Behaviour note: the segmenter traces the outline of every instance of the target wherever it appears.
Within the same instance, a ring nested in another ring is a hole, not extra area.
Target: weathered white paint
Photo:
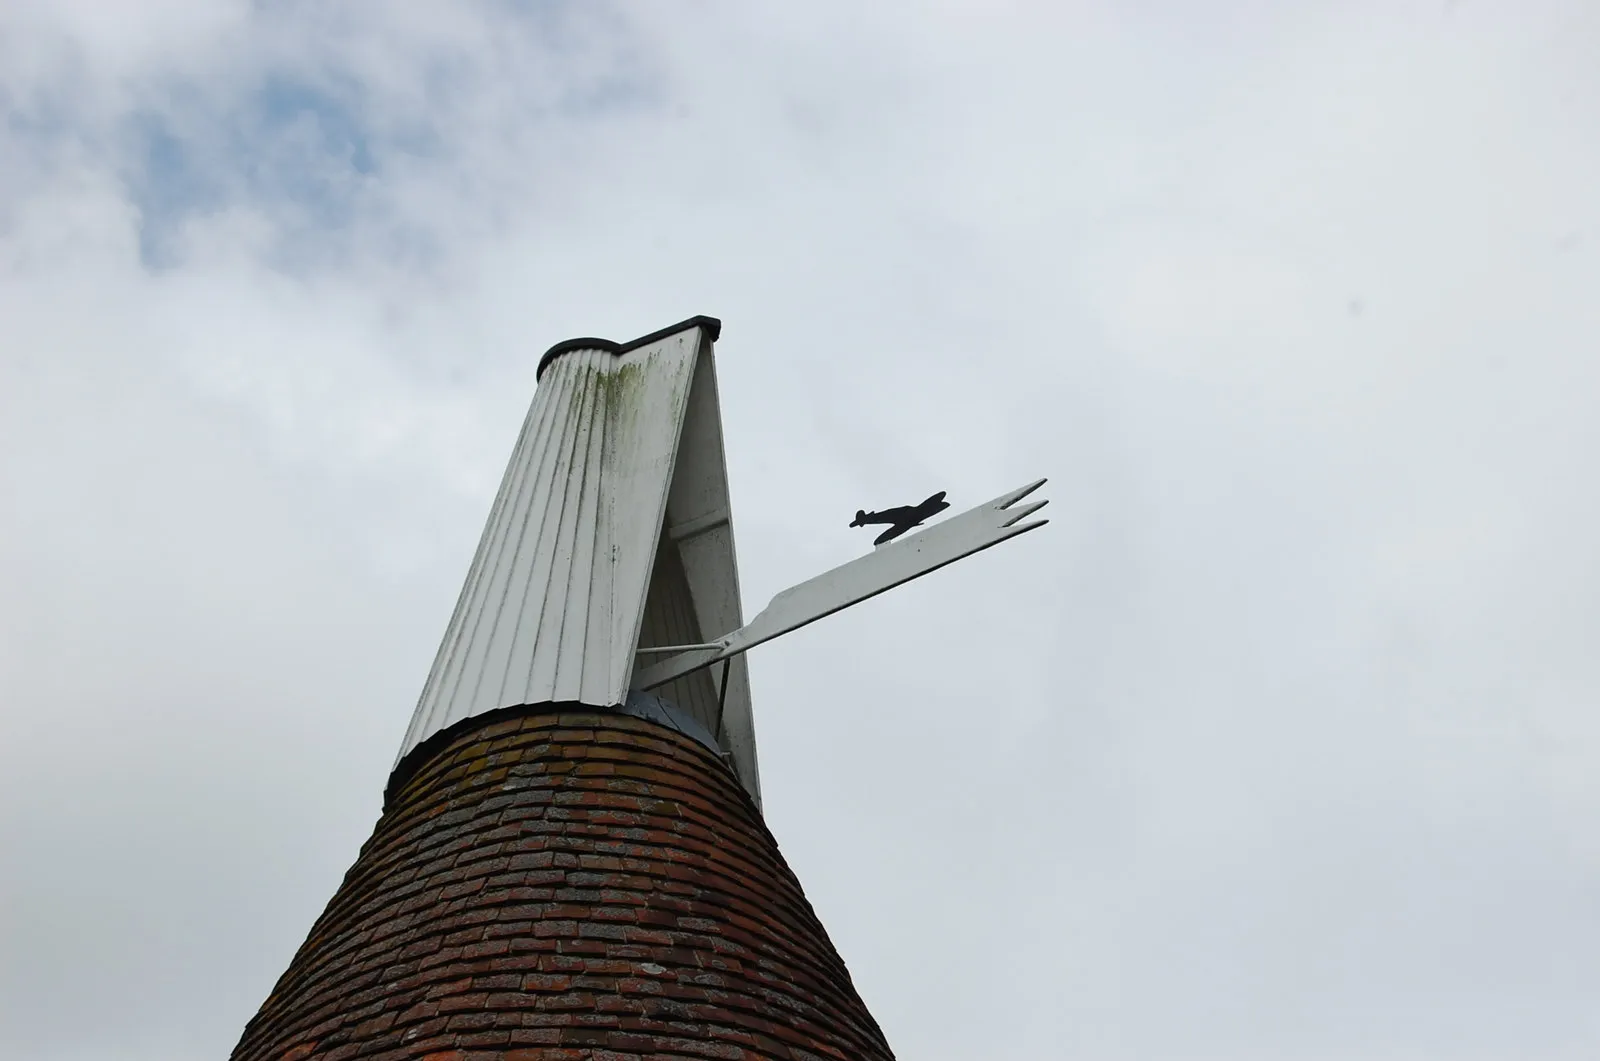
[[[464,719],[503,707],[556,701],[609,708],[626,702],[640,646],[709,643],[742,626],[711,339],[706,327],[692,323],[682,330],[621,354],[601,349],[572,349],[548,363],[536,392],[457,604],[400,750],[400,759],[432,735]],[[747,788],[759,799],[747,677],[737,667],[719,718],[719,688],[711,677],[698,674],[661,691],[718,737]]]
[[[759,778],[746,656],[749,648],[1048,522],[1022,522],[1046,503],[1016,504],[1044,483],[1044,479],[901,539],[779,594],[749,625],[743,623],[712,342],[716,322],[701,318],[623,348],[584,339],[551,352],[459,598],[396,762],[432,736],[463,720],[505,707],[555,702],[616,709],[641,690],[655,690],[668,714],[715,742],[759,806]]]
[[[705,356],[697,366],[679,448],[678,463],[669,495],[664,552],[675,552],[688,596],[687,612],[695,617],[693,625],[682,629],[683,637],[641,638],[640,645],[711,643],[742,628],[743,619],[714,359]],[[694,703],[693,714],[711,729],[728,752],[741,779],[752,792],[760,790],[747,664],[741,657],[726,670],[727,690],[722,690],[723,668],[693,675],[658,690],[671,701],[677,688]],[[693,694],[684,687],[694,685]]]
[[[669,682],[681,683],[721,660],[741,660],[749,649],[979,551],[1046,524],[1048,520],[1021,522],[1048,503],[1044,499],[1013,507],[1048,480],[1040,480],[891,543],[777,594],[765,609],[748,624],[717,640],[715,647],[690,649],[675,657],[641,668],[634,678],[635,688],[648,690]]]

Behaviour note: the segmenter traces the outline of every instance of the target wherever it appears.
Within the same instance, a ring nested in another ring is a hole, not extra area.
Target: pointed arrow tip
[[[1042,478],[1003,497],[994,506],[1000,509],[1007,509],[1018,501],[1032,493],[1049,480],[1046,478]]]

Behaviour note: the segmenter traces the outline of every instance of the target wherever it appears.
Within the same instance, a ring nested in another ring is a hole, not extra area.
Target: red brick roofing
[[[357,861],[232,1054],[234,1061],[337,1061],[347,1059],[451,1061],[688,1058],[872,1061],[893,1055],[750,799],[727,768],[706,747],[661,725],[621,715],[563,711],[499,719],[459,735],[399,786]]]

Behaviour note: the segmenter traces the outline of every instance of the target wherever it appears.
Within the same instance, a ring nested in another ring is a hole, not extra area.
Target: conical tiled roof
[[[504,710],[470,720],[424,754],[427,760],[399,780],[369,842],[232,1055],[234,1061],[288,1061],[423,1058],[433,1061],[695,1058],[869,1061],[893,1056],[747,792],[719,756],[685,732],[616,711],[545,705]]]

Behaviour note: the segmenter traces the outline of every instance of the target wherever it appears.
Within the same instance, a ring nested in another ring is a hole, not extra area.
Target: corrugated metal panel
[[[698,325],[619,356],[606,350],[573,350],[552,361],[543,374],[456,607],[400,751],[400,759],[428,737],[464,719],[505,706],[552,701],[611,706],[625,700],[703,331]]]

